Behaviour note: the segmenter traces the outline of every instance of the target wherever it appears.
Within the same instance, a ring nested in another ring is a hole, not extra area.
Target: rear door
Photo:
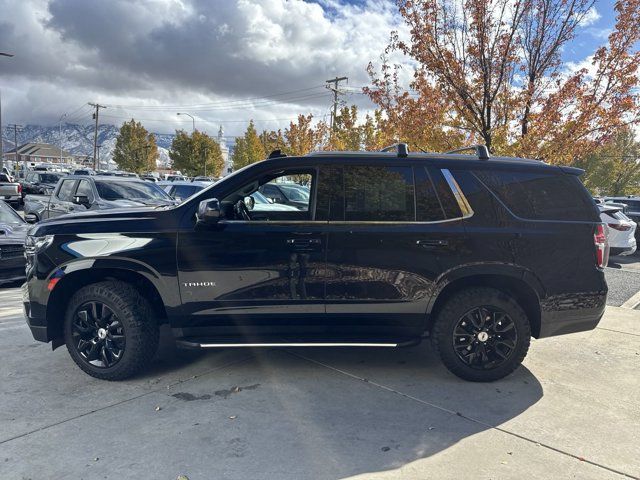
[[[332,180],[328,228],[326,307],[329,320],[337,328],[374,335],[416,336],[423,332],[426,320],[426,312],[434,282],[441,273],[457,263],[458,252],[463,248],[465,237],[462,218],[471,214],[468,204],[461,206],[452,192],[452,186],[441,170],[427,168],[421,164],[393,162],[393,164],[351,165],[332,168],[326,173]]]
[[[76,206],[73,202],[73,195],[76,187],[77,181],[76,179],[64,179],[57,191],[52,195],[50,199],[47,218],[52,218],[74,212]]]

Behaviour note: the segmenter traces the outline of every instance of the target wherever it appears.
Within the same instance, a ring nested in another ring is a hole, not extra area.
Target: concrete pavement
[[[22,320],[18,289],[3,289],[0,298],[0,479],[118,478],[175,479],[180,473],[191,479],[335,479],[562,478],[593,479],[640,478],[640,378],[640,312],[610,306],[598,330],[533,342],[524,366],[507,379],[489,384],[466,383],[452,376],[439,363],[427,345],[405,349],[356,349],[218,350],[196,355],[177,351],[166,341],[150,373],[121,383],[100,382],[85,375],[73,364],[64,348],[51,352],[50,346],[34,342]]]

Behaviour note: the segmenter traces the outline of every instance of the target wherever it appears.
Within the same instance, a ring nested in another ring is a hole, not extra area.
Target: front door
[[[328,224],[327,279],[326,296],[328,317],[330,321],[354,332],[361,331],[371,335],[417,336],[423,332],[426,321],[426,312],[436,278],[453,264],[464,243],[464,229],[461,212],[441,173],[434,171],[432,176],[423,165],[400,164],[395,161],[393,165],[351,165],[335,169],[333,175],[336,194],[332,196],[330,219]],[[440,183],[444,183],[443,194],[436,195]]]
[[[252,210],[249,196],[267,182],[308,182],[313,193],[316,187],[316,170],[298,169],[263,173],[220,200],[223,218],[214,226],[194,225],[193,229],[179,232],[178,250],[179,282],[184,311],[183,327],[218,327],[231,333],[261,333],[261,329],[270,333],[295,333],[295,325],[321,325],[324,317],[324,251],[326,243],[326,222],[315,221],[315,203],[312,199],[302,208],[286,207],[279,204],[263,204],[260,209]]]
[[[67,179],[62,181],[61,185],[57,192],[50,198],[48,213],[48,218],[51,218],[71,213],[74,211],[76,206],[73,202],[73,194],[76,186],[77,180],[73,179]]]

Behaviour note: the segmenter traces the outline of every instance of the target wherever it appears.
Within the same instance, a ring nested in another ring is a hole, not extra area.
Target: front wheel
[[[531,331],[527,316],[515,300],[498,289],[479,287],[464,290],[453,295],[438,313],[433,326],[432,342],[443,363],[452,373],[465,380],[483,382],[498,380],[510,374],[521,364],[527,353],[530,343]]]
[[[153,315],[153,311],[147,300],[139,294],[137,290],[127,283],[115,281],[106,281],[86,286],[81,289],[72,297],[66,312],[64,328],[65,342],[70,355],[77,365],[91,376],[106,380],[120,380],[130,377],[145,367],[151,360],[158,346],[159,330]]]

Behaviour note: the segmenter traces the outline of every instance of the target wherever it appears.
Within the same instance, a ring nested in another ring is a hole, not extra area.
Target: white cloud
[[[580,23],[582,27],[585,27],[590,26],[594,24],[599,20],[601,19],[601,15],[597,10],[595,7],[591,7],[587,12]]]
[[[344,4],[336,0],[311,3],[300,0],[140,0],[134,3],[126,0],[0,0],[0,11],[11,13],[0,20],[0,46],[17,54],[14,59],[0,60],[0,87],[3,91],[4,118],[10,122],[54,123],[64,111],[71,111],[87,100],[115,104],[156,105],[189,105],[261,97],[293,91],[297,93],[249,103],[219,104],[209,112],[197,111],[201,123],[247,118],[268,119],[295,117],[297,113],[325,114],[329,106],[329,93],[320,86],[330,77],[347,75],[351,86],[361,86],[369,82],[365,69],[368,62],[377,59],[387,45],[390,31],[403,27],[394,4],[385,0],[369,0],[361,5]],[[166,119],[167,124],[148,122],[154,130],[169,131],[179,124],[174,111],[151,110],[119,111],[109,109],[110,113],[154,119]],[[245,127],[239,123],[224,126],[233,134]],[[368,105],[360,95],[354,95],[346,100]],[[274,127],[285,125],[274,122],[263,126]]]

